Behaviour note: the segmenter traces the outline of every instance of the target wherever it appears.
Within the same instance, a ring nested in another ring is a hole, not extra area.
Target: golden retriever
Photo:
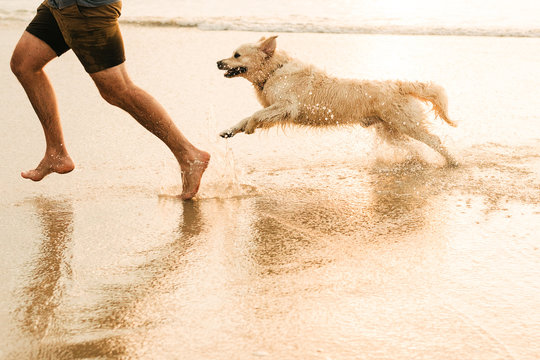
[[[447,99],[444,88],[431,82],[381,81],[342,79],[330,76],[323,71],[292,58],[282,51],[276,49],[276,35],[268,38],[263,37],[256,43],[242,45],[235,50],[232,57],[218,61],[217,65],[220,70],[225,70],[226,78],[244,77],[253,84],[258,99],[264,108],[219,134],[225,138],[231,137],[240,132],[251,134],[258,128],[267,128],[277,125],[299,125],[319,127],[358,124],[364,127],[375,126],[378,134],[387,140],[397,140],[406,136],[422,142],[437,151],[445,158],[448,165],[455,166],[457,162],[442,144],[439,138],[428,131],[426,121],[426,112],[421,102],[430,102],[436,115],[452,126],[457,125],[449,119],[447,112]]]

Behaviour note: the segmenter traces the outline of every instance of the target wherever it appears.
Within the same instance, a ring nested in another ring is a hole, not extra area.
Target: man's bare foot
[[[48,155],[47,153],[36,169],[30,170],[25,172],[21,172],[21,177],[35,181],[40,181],[47,175],[54,172],[56,173],[63,174],[71,172],[75,167],[74,163],[71,158],[67,155],[54,155],[56,154]]]
[[[182,200],[188,200],[193,198],[196,194],[198,192],[202,176],[207,167],[210,160],[210,154],[203,151],[199,151],[193,158],[180,162],[181,169],[182,173],[183,189],[181,196],[180,196]]]

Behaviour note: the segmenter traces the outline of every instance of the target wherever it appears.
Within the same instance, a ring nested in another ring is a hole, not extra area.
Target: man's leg
[[[210,155],[206,152],[198,149],[189,142],[180,131],[162,106],[149,94],[137,86],[130,80],[124,64],[122,64],[105,70],[90,74],[104,99],[111,104],[125,110],[143,126],[166,144],[173,153],[179,164],[182,172],[183,186],[182,199],[191,199],[198,191],[201,179],[210,159]]]
[[[43,127],[46,141],[46,149],[44,158],[35,169],[20,173],[25,178],[38,181],[52,172],[61,173],[68,173],[74,169],[74,164],[67,151],[65,146],[55,94],[51,84],[43,69],[45,65],[58,56],[53,49],[43,41],[28,32],[24,32],[19,41],[13,53],[10,64],[12,70],[22,85]]]

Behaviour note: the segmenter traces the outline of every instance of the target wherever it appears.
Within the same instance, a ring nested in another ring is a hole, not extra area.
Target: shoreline
[[[250,20],[242,18],[242,22],[235,18],[228,19],[219,17],[211,18],[205,17],[189,19],[174,18],[170,19],[156,17],[140,18],[129,18],[120,17],[120,25],[163,28],[196,29],[200,31],[220,32],[225,31],[242,32],[296,34],[320,34],[343,35],[378,35],[401,36],[427,36],[460,37],[514,38],[527,38],[536,39],[540,38],[540,28],[527,28],[511,27],[499,28],[492,26],[487,26],[472,28],[465,28],[461,26],[434,26],[422,25],[414,26],[401,24],[379,25],[366,25],[362,26],[350,24],[348,25],[330,24],[320,27],[312,25],[318,21],[312,21],[292,25],[287,22],[277,26],[274,21],[261,25],[260,19],[255,18]],[[26,26],[33,16],[27,19],[11,18],[1,19],[5,24],[12,23],[22,23]]]

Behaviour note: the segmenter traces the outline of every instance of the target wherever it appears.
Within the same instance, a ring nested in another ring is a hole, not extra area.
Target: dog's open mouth
[[[246,72],[247,70],[247,68],[242,66],[238,66],[227,70],[227,71],[224,75],[225,77],[230,78],[234,77]]]

